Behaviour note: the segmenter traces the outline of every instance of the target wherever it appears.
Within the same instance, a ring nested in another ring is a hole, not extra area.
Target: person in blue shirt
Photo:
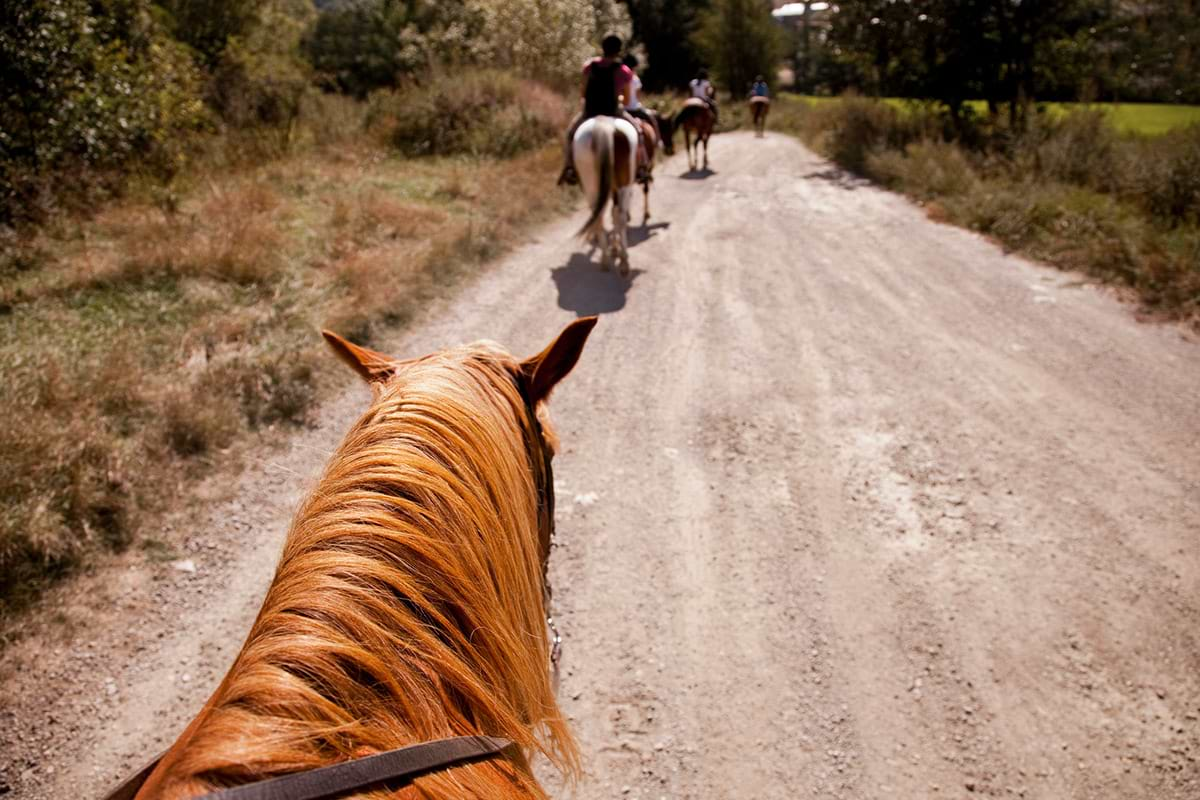
[[[756,78],[751,90],[751,97],[764,97],[769,99],[770,95],[769,87],[765,81],[764,76],[760,74]]]

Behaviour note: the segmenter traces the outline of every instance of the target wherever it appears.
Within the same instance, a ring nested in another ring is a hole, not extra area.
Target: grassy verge
[[[157,186],[85,218],[63,217],[0,242],[0,369],[6,384],[0,398],[0,489],[6,512],[0,520],[0,611],[12,611],[35,597],[48,582],[104,552],[133,544],[144,521],[180,494],[180,486],[222,462],[230,447],[249,432],[304,423],[327,382],[318,328],[329,327],[366,342],[383,326],[399,325],[440,292],[513,244],[529,226],[570,206],[574,196],[554,189],[560,151],[547,136],[566,120],[565,104],[538,86],[511,93],[509,77],[457,77],[453,87],[426,87],[426,91],[476,95],[494,90],[539,98],[538,123],[526,139],[510,125],[495,126],[505,140],[494,148],[486,131],[473,131],[462,146],[435,157],[404,157],[395,131],[418,128],[439,142],[446,139],[441,111],[407,105],[403,96],[383,95],[367,106],[340,104],[335,119],[322,115],[307,133],[308,144],[282,156],[263,141],[223,142],[168,192]],[[517,116],[531,112],[505,106],[494,113]]]
[[[900,111],[884,101],[849,99],[814,104],[784,95],[773,104],[769,127],[796,135],[843,167],[924,202],[933,218],[966,227],[993,237],[1009,249],[1065,269],[1083,271],[1103,281],[1132,290],[1143,305],[1159,316],[1200,325],[1200,124],[1150,138],[1119,133],[1105,113],[1089,111],[1039,116],[1029,130],[1017,136],[1002,130],[976,131],[971,146],[948,140],[948,124],[929,110]],[[744,109],[733,106],[725,125],[747,125]]]
[[[1119,133],[1156,136],[1200,123],[1200,106],[1168,104],[1138,103],[1085,103],[1052,102],[1037,104],[1048,113],[1060,117],[1083,111],[1102,112]],[[819,106],[839,103],[841,98],[831,97],[788,95],[789,100],[799,100],[813,106]],[[901,110],[920,108],[919,102],[901,98],[884,98],[883,101]],[[979,117],[987,116],[987,104],[983,101],[970,101],[968,104]]]

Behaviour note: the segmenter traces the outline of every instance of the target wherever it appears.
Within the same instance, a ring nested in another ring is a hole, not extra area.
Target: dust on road
[[[787,137],[729,134],[712,141],[712,176],[683,179],[681,156],[658,171],[651,228],[633,231],[631,282],[596,271],[569,238],[579,219],[557,223],[392,344],[398,354],[420,354],[451,343],[493,337],[517,353],[531,352],[575,314],[604,314],[580,364],[551,404],[565,447],[556,462],[560,535],[551,570],[565,644],[560,696],[584,748],[586,779],[555,794],[575,798],[1194,798],[1200,795],[1200,557],[1200,348],[1177,327],[1139,324],[1114,298],[1068,274],[1030,265],[972,234],[930,222],[910,202],[844,176]],[[356,385],[325,407],[319,428],[297,437],[240,478],[232,497],[175,520],[195,572],[131,556],[79,582],[71,615],[82,622],[66,640],[51,627],[8,650],[1,658],[0,773],[17,798],[88,797],[173,738],[223,673],[249,625],[295,505],[367,398]]]

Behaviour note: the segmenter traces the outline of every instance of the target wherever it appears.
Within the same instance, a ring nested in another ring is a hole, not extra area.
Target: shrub
[[[374,97],[376,119],[382,118],[390,131],[390,142],[401,152],[410,156],[467,154],[477,156],[509,157],[533,148],[558,135],[567,126],[567,110],[561,99],[548,89],[535,83],[517,79],[506,73],[486,71],[474,71],[458,75],[442,74],[426,86],[412,87],[394,94]]]
[[[1194,125],[1185,129],[1174,131],[1145,144],[1133,191],[1150,213],[1174,226],[1185,223],[1200,224],[1200,125]]]
[[[831,158],[841,166],[858,174],[866,174],[868,157],[887,148],[902,149],[920,135],[920,122],[909,117],[887,104],[877,101],[854,97],[847,97],[838,102],[816,107],[812,112],[815,122],[828,133],[825,146]]]
[[[112,173],[135,161],[145,169],[169,175],[177,169],[182,156],[178,136],[204,121],[197,74],[186,52],[155,24],[148,0],[116,0],[102,5],[80,0],[34,0],[10,5],[0,23],[0,68],[6,89],[0,95],[0,224],[39,218],[57,198],[113,188]],[[70,171],[71,180],[60,178]]]
[[[909,144],[905,151],[891,150],[878,151],[868,155],[865,171],[873,178],[889,186],[903,189],[925,199],[968,194],[978,185],[978,178],[964,151],[955,145],[934,140],[928,140]]]

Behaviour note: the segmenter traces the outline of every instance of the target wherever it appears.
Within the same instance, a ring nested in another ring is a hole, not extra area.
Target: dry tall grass
[[[169,203],[152,191],[97,211],[91,218],[60,217],[39,230],[0,239],[0,370],[7,384],[0,396],[0,492],[7,510],[0,520],[0,612],[36,597],[43,584],[102,550],[125,547],[136,538],[140,523],[163,505],[163,488],[227,460],[224,452],[257,428],[303,423],[325,382],[318,330],[327,326],[368,340],[381,324],[401,323],[480,264],[513,244],[530,225],[570,206],[573,195],[553,189],[558,151],[546,146],[512,159],[445,158],[408,160],[394,156],[378,132],[359,129],[355,136],[299,149],[286,156],[244,158],[251,146],[233,142],[203,161],[204,173],[181,176]]]

